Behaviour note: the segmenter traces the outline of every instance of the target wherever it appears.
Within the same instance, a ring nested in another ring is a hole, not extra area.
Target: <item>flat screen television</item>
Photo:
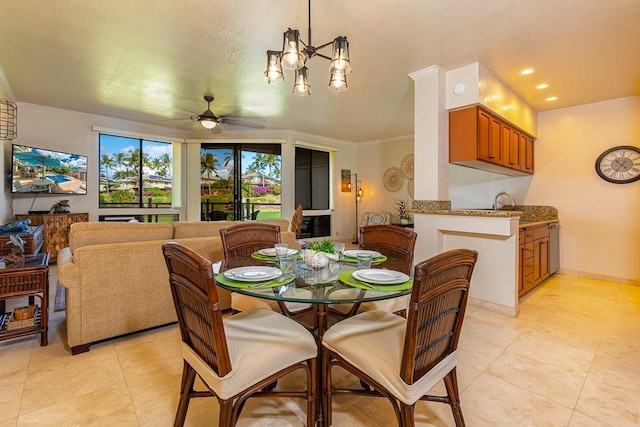
[[[86,195],[86,184],[88,157],[80,155],[66,153],[52,150],[13,144],[12,149],[11,193],[71,194]]]

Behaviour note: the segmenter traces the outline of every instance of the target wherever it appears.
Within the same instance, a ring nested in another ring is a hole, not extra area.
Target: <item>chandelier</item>
[[[290,28],[283,34],[283,46],[282,51],[267,50],[267,68],[264,74],[266,83],[278,83],[284,81],[283,68],[294,70],[294,80],[293,93],[302,96],[311,95],[311,88],[309,82],[309,70],[306,65],[307,60],[317,56],[330,61],[330,68],[329,89],[336,92],[343,92],[347,90],[347,84],[346,75],[351,72],[351,68],[349,56],[349,44],[346,36],[339,36],[332,41],[316,47],[312,45],[311,30],[311,0],[308,1],[308,43],[301,41],[299,30]],[[332,45],[332,57],[321,54],[317,51]]]

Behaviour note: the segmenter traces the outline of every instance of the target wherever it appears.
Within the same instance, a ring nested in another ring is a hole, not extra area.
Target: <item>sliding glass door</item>
[[[281,144],[222,144],[203,144],[201,148],[200,192],[201,200],[201,221],[225,220],[249,220],[281,217]]]

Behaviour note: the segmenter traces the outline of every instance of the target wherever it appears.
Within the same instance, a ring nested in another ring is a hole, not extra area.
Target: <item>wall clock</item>
[[[609,182],[619,184],[624,184],[634,182],[640,180],[640,148],[631,146],[617,146],[604,151],[597,159],[595,163],[595,168],[598,175],[603,179]]]

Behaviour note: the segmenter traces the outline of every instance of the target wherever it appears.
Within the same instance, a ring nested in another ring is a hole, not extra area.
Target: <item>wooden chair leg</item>
[[[330,357],[327,353],[329,352],[325,350],[325,353],[321,360],[322,365],[321,369],[324,375],[324,383],[322,384],[323,394],[321,397],[321,402],[323,410],[323,427],[329,427],[332,422],[332,406],[331,383],[331,378]]]
[[[178,406],[174,423],[174,427],[181,427],[184,425],[189,404],[196,376],[196,371],[185,361],[183,361],[183,369],[180,392],[180,396]]]
[[[233,400],[223,400],[219,399],[219,419],[218,426],[223,427],[233,427],[235,424],[233,418],[234,413],[233,408]]]
[[[316,425],[317,405],[317,400],[322,398],[322,394],[317,397],[317,391],[318,385],[317,380],[317,360],[314,358],[309,360],[307,364],[309,369],[307,384],[307,427],[313,427]],[[322,408],[322,402],[320,404]]]
[[[456,427],[465,427],[465,422],[463,417],[462,410],[460,404],[459,391],[458,387],[457,378],[456,367],[444,377],[445,385],[448,395]]]
[[[400,409],[400,427],[415,427],[414,410],[415,405],[407,405],[401,402],[399,403]]]

